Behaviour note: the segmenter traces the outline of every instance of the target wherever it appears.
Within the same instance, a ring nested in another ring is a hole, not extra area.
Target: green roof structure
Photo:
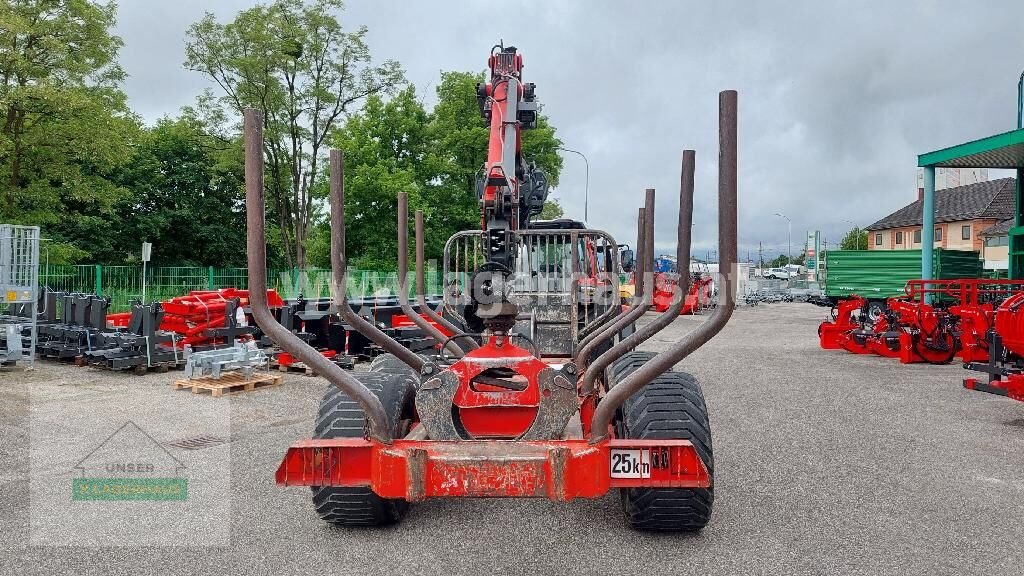
[[[1015,212],[1013,222],[1009,230],[1009,278],[1018,279],[1024,277],[1024,219],[1022,212],[1021,178],[1024,173],[1024,74],[1022,74],[1018,86],[1018,124],[1017,129],[919,155],[918,166],[924,168],[924,188],[922,214],[922,279],[930,279],[932,272],[933,235],[935,219],[935,168],[984,168],[1016,170]]]

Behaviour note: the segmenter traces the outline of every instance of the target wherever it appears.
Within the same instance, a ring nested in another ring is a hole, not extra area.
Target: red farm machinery
[[[912,280],[906,284],[906,297],[888,299],[880,314],[872,321],[866,299],[856,296],[840,301],[832,311],[830,320],[819,325],[820,346],[824,349],[841,349],[856,353],[899,358],[902,363],[928,362],[934,364],[947,364],[959,357],[966,369],[988,374],[986,379],[966,378],[963,383],[965,388],[1005,396],[1024,402],[1024,280],[956,279],[952,280]]]
[[[490,81],[479,86],[480,109],[491,128],[491,141],[480,185],[481,229],[457,233],[445,245],[443,260],[444,300],[438,311],[424,305],[424,235],[422,214],[416,211],[414,229],[415,285],[412,290],[423,316],[411,306],[408,287],[408,200],[398,195],[398,290],[405,315],[437,341],[430,354],[414,353],[353,312],[346,299],[345,206],[342,153],[330,152],[332,261],[335,305],[343,320],[385,350],[365,372],[349,372],[337,367],[276,322],[266,303],[262,120],[255,109],[245,113],[246,181],[250,302],[256,324],[283,348],[331,381],[315,421],[314,437],[290,446],[275,475],[279,485],[312,487],[315,511],[327,522],[345,526],[384,525],[401,521],[412,502],[437,497],[544,497],[557,501],[600,497],[617,488],[628,520],[636,529],[697,532],[707,524],[712,510],[714,465],[708,413],[697,379],[672,367],[721,331],[734,310],[736,237],[737,93],[720,93],[719,244],[722,301],[702,325],[659,354],[637,351],[637,346],[678,318],[688,287],[685,275],[669,308],[642,327],[633,328],[653,303],[654,190],[647,190],[637,229],[637,291],[629,307],[621,307],[618,290],[618,245],[609,234],[567,221],[538,225],[530,219],[538,213],[548,189],[545,176],[521,157],[520,132],[536,123],[535,86],[521,82],[522,58],[515,48],[496,46],[489,59]],[[695,153],[683,152],[677,252],[680,262],[689,262]],[[606,261],[594,265],[595,253]]]
[[[898,358],[904,363],[948,364],[958,357],[964,362],[986,361],[989,357],[988,334],[994,325],[996,309],[1006,300],[1020,291],[1024,283],[1013,280],[973,279],[949,280],[911,280],[906,284],[904,297],[888,299],[875,315],[870,312],[868,299],[852,296],[839,302],[832,310],[830,319],[819,326],[820,345],[824,349],[842,349],[855,353]]]
[[[986,313],[985,317],[973,320],[986,330],[976,335],[977,347],[985,352],[985,357],[977,360],[965,362],[964,368],[984,373],[988,376],[983,380],[976,378],[964,378],[964,388],[1008,397],[1015,400],[1024,402],[1024,290],[1010,296],[997,305],[994,312]]]

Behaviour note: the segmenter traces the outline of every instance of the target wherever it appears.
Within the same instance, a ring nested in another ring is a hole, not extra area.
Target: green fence
[[[111,312],[128,311],[131,300],[141,300],[143,296],[143,271],[141,265],[123,266],[93,265],[46,265],[40,267],[39,282],[50,290],[97,294],[111,298]],[[242,289],[248,288],[247,268],[185,267],[147,267],[145,271],[145,300],[149,302],[164,300],[196,290],[208,290],[232,287]],[[284,299],[293,299],[301,295],[307,298],[322,298],[331,296],[331,270],[314,268],[305,270],[291,269],[268,269],[268,286],[276,290]],[[349,269],[346,280],[349,298],[365,297],[383,293],[394,294],[397,290],[397,273]],[[440,276],[436,270],[430,268],[425,275],[427,293],[440,294]],[[413,288],[410,276],[409,289]]]

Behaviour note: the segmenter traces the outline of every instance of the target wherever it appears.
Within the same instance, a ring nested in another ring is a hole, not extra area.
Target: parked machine
[[[609,256],[619,252],[610,235],[581,226],[534,228],[529,218],[543,202],[544,180],[520,154],[520,132],[535,121],[535,86],[522,83],[522,58],[515,48],[496,46],[489,60],[491,80],[480,88],[481,110],[491,126],[491,140],[481,193],[482,228],[457,234],[445,245],[445,301],[441,312],[422,306],[423,316],[408,306],[404,313],[437,342],[436,354],[413,353],[352,312],[343,290],[335,290],[336,305],[346,323],[389,352],[376,358],[367,373],[344,372],[275,321],[265,301],[266,267],[261,118],[257,110],[245,113],[246,181],[250,302],[255,322],[279,345],[332,382],[320,405],[313,439],[300,441],[288,449],[275,477],[280,485],[312,487],[315,510],[326,521],[345,526],[382,525],[401,521],[412,502],[435,497],[546,497],[556,501],[598,497],[618,488],[629,524],[648,530],[695,531],[706,526],[712,511],[714,463],[707,409],[698,381],[672,367],[715,335],[728,320],[734,308],[734,274],[723,274],[722,302],[701,326],[660,354],[635,351],[637,346],[677,318],[688,288],[685,277],[670,308],[627,337],[625,333],[652,305],[654,289],[650,268],[654,242],[654,190],[647,191],[638,226],[637,291],[627,312],[618,305],[617,274],[598,274],[593,282],[608,289],[583,290],[586,243],[591,242]],[[734,270],[736,249],[736,91],[720,93],[719,244],[722,271]],[[331,151],[330,180],[333,285],[344,288],[346,268],[343,163],[341,152]],[[680,262],[689,260],[693,191],[694,153],[683,152],[677,255]],[[406,294],[408,231],[407,197],[401,194],[398,209],[398,249],[399,295]],[[423,215],[415,213],[415,298],[423,299]],[[430,320],[452,334],[446,337]]]
[[[1004,310],[1006,303],[1016,298],[1024,286],[1020,280],[956,279],[952,280],[912,280],[906,283],[903,297],[886,299],[881,309],[873,308],[873,301],[855,295],[839,302],[832,310],[831,318],[819,326],[820,345],[824,349],[843,349],[854,353],[899,358],[902,363],[916,363],[947,364],[959,357],[963,362],[976,366],[991,359],[993,350],[990,344],[1001,310],[1004,317],[1012,314],[1008,308]]]
[[[684,304],[680,311],[681,315],[695,314],[712,307],[714,303],[714,279],[706,263],[692,263],[688,271],[680,272],[673,261],[671,267],[663,271],[658,271],[654,277],[655,288],[654,305],[656,311],[663,312],[669,308],[676,292],[681,274],[689,273],[689,289],[685,296]]]
[[[1002,301],[995,310],[992,319],[982,313],[982,318],[977,320],[987,322],[990,327],[985,333],[984,338],[978,339],[978,346],[987,352],[987,359],[964,363],[966,369],[983,373],[988,376],[984,380],[977,378],[965,378],[962,383],[966,389],[999,395],[1024,402],[1024,292],[1018,292]]]

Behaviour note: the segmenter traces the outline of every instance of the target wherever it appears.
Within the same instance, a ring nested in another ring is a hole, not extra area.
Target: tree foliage
[[[557,199],[550,199],[545,202],[539,218],[543,220],[552,220],[562,218],[564,215],[564,210]]]
[[[122,40],[108,32],[115,22],[115,6],[83,0],[7,0],[0,5],[0,199],[0,221],[42,225],[54,243],[49,245],[51,259],[56,261],[103,254],[110,246],[109,229],[113,205],[126,192],[110,179],[129,154],[139,126],[119,86],[124,74],[115,61]]]
[[[153,263],[165,265],[194,265],[245,266],[244,162],[241,142],[237,140],[225,142],[207,133],[199,120],[186,115],[176,119],[163,119],[143,135],[131,160],[119,173],[119,182],[131,193],[117,204],[117,211],[122,217],[118,246],[120,253],[112,254],[105,261],[125,261],[137,256],[142,242],[153,242]],[[183,242],[181,238],[192,238],[197,241]]]
[[[233,265],[245,262],[244,182],[240,112],[251,106],[263,111],[268,194],[268,258],[273,266],[328,265],[330,241],[326,218],[326,150],[333,146],[345,152],[350,257],[354,265],[384,269],[395,267],[396,194],[408,192],[412,209],[425,212],[427,257],[438,258],[449,235],[480,226],[476,182],[487,155],[488,128],[479,113],[475,88],[483,74],[445,71],[436,90],[437,104],[429,110],[413,88],[402,89],[404,77],[396,61],[373,64],[365,42],[366,28],[344,30],[335,15],[343,8],[340,0],[278,0],[239,12],[231,22],[219,23],[209,14],[188,30],[186,65],[215,82],[220,91],[203,93],[194,106],[145,128],[131,111],[119,86],[124,75],[116,60],[121,40],[110,33],[116,14],[115,4],[84,0],[8,0],[0,5],[0,221],[43,225],[50,263],[78,260],[112,264],[136,262],[142,241],[154,243],[153,262],[165,265]],[[535,129],[523,133],[523,156],[546,171],[554,187],[562,166],[555,129],[542,114]],[[546,203],[542,218],[560,218],[562,209],[554,199]]]
[[[868,232],[855,226],[842,238],[840,245],[840,249],[845,250],[868,250]]]
[[[267,178],[271,216],[274,220],[289,264],[303,267],[306,263],[305,243],[318,216],[324,191],[322,168],[326,155],[326,141],[334,127],[371,95],[390,93],[403,82],[403,74],[397,62],[387,61],[374,66],[365,39],[367,30],[364,26],[348,33],[333,14],[344,9],[341,0],[276,0],[268,5],[260,5],[241,11],[229,24],[218,23],[210,12],[189,29],[185,65],[216,82],[223,96],[205,101],[220,119],[228,117],[222,109],[231,110],[237,119],[245,108],[252,107],[263,112]]]
[[[806,253],[802,251],[799,256],[794,257],[791,262],[789,255],[781,254],[775,258],[767,262],[766,266],[774,268],[783,267],[792,264],[802,266],[805,264],[806,258]]]

